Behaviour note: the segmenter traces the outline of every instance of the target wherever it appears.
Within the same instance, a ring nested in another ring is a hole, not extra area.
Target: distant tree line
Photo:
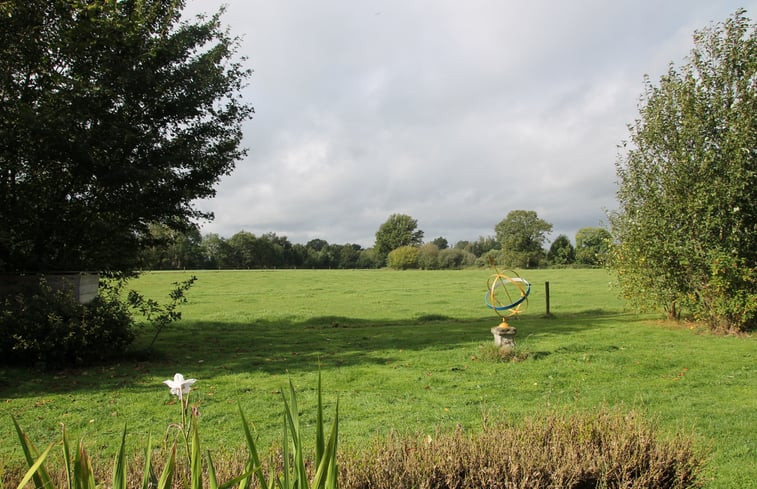
[[[393,214],[378,229],[374,246],[367,249],[358,244],[333,244],[321,239],[312,239],[305,244],[291,243],[287,237],[271,233],[257,235],[243,230],[228,238],[212,233],[202,235],[198,229],[179,231],[157,223],[150,227],[151,245],[143,249],[140,261],[141,269],[266,269],[289,268],[334,269],[365,269],[387,267],[398,269],[459,269],[474,266],[489,266],[492,260],[499,265],[514,268],[533,268],[551,266],[602,266],[611,242],[609,232],[602,228],[586,227],[577,232],[574,246],[566,235],[559,235],[548,250],[543,247],[547,234],[553,226],[539,218],[534,211],[515,210],[509,213],[507,217],[497,225],[493,236],[481,236],[473,241],[461,240],[451,246],[444,236],[425,242],[416,220],[407,215]]]
[[[156,242],[143,250],[140,264],[142,269],[264,269],[287,268],[376,268],[382,265],[375,259],[372,249],[363,249],[359,244],[331,244],[322,239],[313,239],[305,244],[291,243],[287,237],[269,233],[258,235],[242,230],[227,239],[214,233],[202,235],[196,228],[186,232],[179,232],[163,226],[155,225],[151,229]]]

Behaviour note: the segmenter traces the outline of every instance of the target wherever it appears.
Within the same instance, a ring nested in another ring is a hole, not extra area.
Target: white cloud
[[[242,229],[256,233],[275,232],[301,243],[317,237],[333,243],[354,242],[371,247],[376,229],[395,211],[413,216],[429,240],[442,235],[452,242],[493,234],[495,225],[512,209],[535,210],[554,225],[553,237],[562,232],[572,237],[580,226],[597,226],[614,203],[616,146],[627,136],[626,124],[635,118],[644,73],[657,80],[671,61],[680,64],[691,48],[692,31],[728,17],[742,2],[699,0],[616,2],[581,0],[573,2],[476,0],[469,2],[430,0],[378,0],[370,2],[283,0],[279,2],[226,0],[229,6],[223,21],[244,37],[241,50],[255,72],[245,95],[256,108],[256,117],[245,126],[245,143],[251,150],[232,175],[221,180],[216,198],[198,203],[204,209],[215,211],[216,219],[204,229],[228,236]],[[187,12],[214,11],[221,0],[188,1]],[[754,13],[757,2],[750,0],[746,5]]]

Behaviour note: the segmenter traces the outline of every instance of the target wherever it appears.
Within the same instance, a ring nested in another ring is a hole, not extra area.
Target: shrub
[[[356,265],[357,268],[366,269],[370,269],[381,268],[384,264],[380,255],[372,248],[360,250]]]
[[[438,258],[440,250],[438,246],[433,243],[426,243],[419,248],[418,263],[419,268],[426,270],[438,269]]]
[[[757,329],[757,269],[748,266],[745,259],[736,257],[728,253],[720,252],[712,252],[710,260],[710,271],[707,283],[703,284],[697,292],[689,297],[689,306],[694,312],[695,318],[704,322],[714,331],[725,332],[737,331],[741,330],[746,331]]]
[[[450,249],[440,250],[438,258],[439,268],[444,269],[460,269],[464,267],[472,265],[476,260],[475,255],[469,252],[454,248],[456,249]]]
[[[418,268],[418,261],[419,251],[417,247],[413,246],[402,246],[393,250],[388,254],[387,263],[390,268],[402,270],[414,268]]]
[[[477,267],[486,268],[490,267],[494,264],[500,264],[504,262],[504,258],[502,254],[501,250],[495,249],[486,252],[476,259],[475,264]]]
[[[656,489],[701,487],[700,476],[705,463],[690,439],[680,436],[673,439],[661,439],[652,426],[636,413],[623,414],[601,410],[594,414],[553,414],[525,420],[521,426],[485,425],[482,432],[468,435],[461,429],[446,434],[438,433],[434,436],[401,437],[394,435],[384,440],[377,440],[360,452],[342,457],[340,487],[352,489],[389,489],[419,487],[428,489],[445,488],[467,488],[510,489],[626,487]]]
[[[9,364],[36,365],[51,369],[74,365],[82,365],[104,360],[122,354],[134,338],[133,322],[126,308],[115,295],[106,292],[87,304],[79,304],[70,292],[53,290],[42,280],[37,288],[6,296],[0,304],[0,359]]]

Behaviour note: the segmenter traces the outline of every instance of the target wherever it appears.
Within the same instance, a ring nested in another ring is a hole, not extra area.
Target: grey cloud
[[[256,109],[256,118],[245,126],[245,142],[251,152],[219,186],[217,197],[197,203],[217,216],[204,230],[229,235],[242,229],[257,233],[277,232],[299,243],[317,237],[333,243],[372,245],[375,232],[391,213],[401,212],[415,217],[428,240],[442,235],[452,242],[494,234],[494,226],[512,209],[532,209],[555,226],[553,237],[563,232],[572,238],[578,228],[598,225],[614,205],[616,147],[627,135],[626,125],[635,118],[645,72],[657,79],[671,61],[680,64],[690,49],[693,30],[724,19],[744,3],[695,0],[620,2],[593,1],[553,2],[386,0],[368,2],[283,0],[279,2],[226,0],[229,5],[223,21],[244,38],[241,49],[255,73],[245,94]],[[197,0],[188,3],[187,12],[214,11],[221,1]],[[745,5],[754,12],[754,0]]]

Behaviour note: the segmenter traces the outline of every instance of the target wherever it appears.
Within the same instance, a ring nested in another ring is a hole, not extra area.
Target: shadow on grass
[[[425,314],[414,319],[375,321],[338,316],[321,316],[302,321],[287,319],[273,321],[257,320],[249,323],[227,322],[184,321],[162,333],[153,351],[148,354],[142,350],[151,336],[147,332],[136,342],[134,351],[119,361],[110,364],[50,373],[20,368],[0,367],[0,397],[13,398],[52,392],[72,392],[92,390],[140,389],[144,379],[192,370],[194,376],[209,377],[225,373],[262,372],[279,374],[363,365],[378,365],[396,361],[396,351],[449,350],[492,340],[490,329],[500,323],[496,316],[457,319]],[[637,321],[637,316],[597,310],[546,318],[526,315],[508,320],[511,325],[517,327],[519,337],[537,337],[545,335],[563,335],[600,327],[622,327],[623,323]],[[539,351],[533,356],[536,360],[554,352]],[[144,389],[155,389],[151,382],[147,382]]]

